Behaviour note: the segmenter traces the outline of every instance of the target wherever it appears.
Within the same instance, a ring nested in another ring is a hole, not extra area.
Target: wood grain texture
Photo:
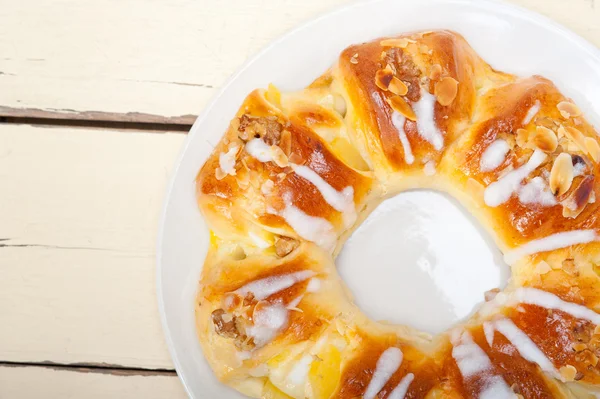
[[[155,290],[155,245],[159,214],[168,176],[185,136],[178,134],[123,133],[118,131],[33,127],[24,125],[0,125],[0,239],[0,312],[3,326],[0,330],[0,360],[36,362],[82,363],[93,362],[152,368],[172,368],[164,342],[158,317]]]
[[[91,127],[161,131],[167,130],[188,132],[195,120],[197,115],[185,115],[177,117],[168,117],[137,112],[117,113],[94,111],[85,111],[79,112],[72,110],[44,110],[32,108],[17,108],[0,106],[0,122],[9,123],[34,124],[68,126]]]
[[[173,117],[199,113],[207,100],[234,70],[266,43],[306,19],[341,4],[343,0],[256,0],[206,1],[184,0],[154,1],[136,0],[80,2],[76,0],[25,0],[17,2],[2,0],[0,4],[0,89],[0,105],[15,108],[34,108],[49,111],[99,111],[113,113],[135,112]]]
[[[27,113],[30,108],[55,113],[103,112],[102,118],[123,119],[119,114],[135,113],[137,122],[162,117],[189,120],[200,112],[210,97],[243,62],[266,44],[298,24],[343,4],[345,0],[242,0],[212,1],[180,0],[158,1],[133,0],[81,2],[76,0],[24,0],[20,1],[0,0],[0,106],[10,107],[11,112]],[[600,46],[600,4],[593,0],[512,0],[512,2],[540,12],[567,26],[596,44]]]
[[[175,375],[152,375],[148,376],[136,375],[123,375],[77,370],[59,370],[48,367],[22,367],[0,366],[0,399],[31,399],[48,398],[77,399],[84,398],[89,399],[120,398],[127,399],[132,398],[157,399],[185,397],[185,393],[181,384]]]

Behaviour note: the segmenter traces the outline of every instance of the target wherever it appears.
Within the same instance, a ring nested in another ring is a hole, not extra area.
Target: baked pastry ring
[[[202,272],[196,310],[198,335],[206,357],[218,378],[246,395],[259,398],[528,398],[598,397],[600,390],[600,334],[599,227],[596,177],[600,155],[597,132],[549,80],[539,76],[521,78],[493,70],[456,32],[438,31],[409,34],[352,46],[343,51],[336,65],[303,91],[281,94],[274,86],[249,94],[226,133],[197,176],[197,200],[212,232],[210,249]],[[333,260],[349,234],[383,198],[415,187],[444,191],[457,198],[493,236],[513,272],[505,291],[487,293],[486,302],[469,321],[433,338],[412,328],[371,321],[356,308],[337,273]]]

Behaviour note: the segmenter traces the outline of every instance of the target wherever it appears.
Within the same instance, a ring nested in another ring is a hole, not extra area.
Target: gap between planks
[[[160,368],[156,369],[151,369],[135,367],[126,367],[114,364],[100,363],[82,363],[62,364],[49,361],[39,362],[22,362],[0,361],[0,367],[9,367],[13,368],[24,367],[37,367],[49,369],[85,373],[91,373],[104,374],[118,376],[177,376],[175,369]]]
[[[187,133],[196,119],[196,115],[185,115],[169,117],[151,114],[134,112],[124,113],[115,113],[96,111],[89,111],[79,112],[72,110],[45,110],[33,108],[17,108],[0,106],[0,123],[40,125],[47,126],[72,127],[111,129],[138,130],[149,132],[169,132]]]

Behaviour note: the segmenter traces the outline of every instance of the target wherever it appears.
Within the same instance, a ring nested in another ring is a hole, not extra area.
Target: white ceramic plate
[[[194,194],[194,178],[244,98],[252,89],[274,83],[284,90],[302,88],[334,63],[340,51],[348,45],[383,36],[409,31],[441,28],[454,30],[464,35],[477,52],[496,69],[521,75],[541,74],[551,79],[569,96],[573,97],[591,120],[597,124],[600,99],[600,53],[594,46],[554,22],[524,9],[489,1],[447,0],[375,0],[348,6],[319,18],[289,33],[269,46],[248,62],[233,76],[196,121],[188,137],[166,197],[158,242],[157,282],[159,306],[166,337],[177,371],[191,397],[213,399],[242,397],[217,382],[204,359],[195,334],[193,305],[199,277],[209,241],[207,228],[196,206]],[[416,192],[401,195],[377,210],[356,232],[338,259],[341,273],[357,297],[359,305],[376,318],[386,317],[435,332],[470,313],[484,290],[504,283],[506,271],[498,262],[497,251],[478,233],[478,229],[460,209],[436,193]],[[372,294],[386,289],[395,291],[385,296]],[[381,303],[365,298],[385,298]],[[397,300],[390,306],[390,295]],[[474,283],[464,281],[468,275]],[[403,306],[409,299],[412,306]]]

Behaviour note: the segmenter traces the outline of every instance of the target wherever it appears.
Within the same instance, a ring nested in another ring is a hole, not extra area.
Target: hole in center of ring
[[[504,262],[500,251],[489,236],[477,222],[457,201],[442,193],[424,190],[402,193],[381,203],[356,230],[345,244],[336,261],[339,273],[350,289],[359,308],[374,320],[406,325],[433,334],[440,333],[466,318],[484,302],[484,292],[496,288],[504,288],[510,275],[510,269]]]

